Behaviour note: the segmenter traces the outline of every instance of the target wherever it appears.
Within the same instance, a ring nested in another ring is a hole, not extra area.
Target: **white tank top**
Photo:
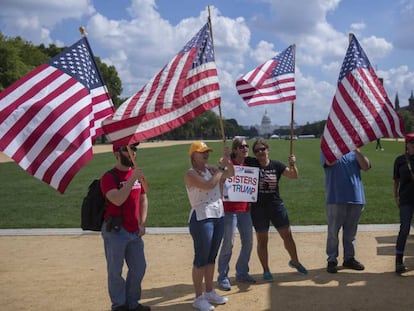
[[[220,188],[219,183],[217,183],[215,187],[210,189],[201,189],[196,187],[190,186],[191,187],[186,186],[186,188],[189,200],[191,206],[191,210],[189,216],[190,221],[193,212],[196,211],[196,217],[198,221],[210,218],[220,218],[224,216],[224,211]],[[211,173],[208,169],[201,176],[207,181],[213,177]],[[190,170],[194,170],[192,167]]]

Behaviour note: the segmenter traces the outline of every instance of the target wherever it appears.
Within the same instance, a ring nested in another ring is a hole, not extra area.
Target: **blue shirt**
[[[365,198],[364,189],[360,172],[361,170],[354,151],[352,151],[336,161],[335,165],[329,166],[325,164],[325,157],[321,153],[321,163],[324,168],[325,174],[326,204],[365,204]]]

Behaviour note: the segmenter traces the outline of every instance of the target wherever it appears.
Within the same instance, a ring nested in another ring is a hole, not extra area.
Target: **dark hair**
[[[267,143],[264,139],[257,139],[253,144],[252,150],[254,151],[255,150],[257,145],[260,144],[264,145],[267,149],[269,149],[269,145]]]

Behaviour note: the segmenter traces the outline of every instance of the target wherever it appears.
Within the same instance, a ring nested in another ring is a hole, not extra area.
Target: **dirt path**
[[[277,233],[271,233],[269,250],[272,271],[275,276],[275,283],[264,283],[261,279],[261,267],[254,250],[250,265],[252,275],[258,279],[258,283],[252,286],[235,283],[230,292],[220,292],[229,298],[228,305],[218,306],[215,310],[316,310],[320,311],[337,310],[412,310],[414,303],[414,296],[411,292],[414,287],[414,271],[410,271],[404,276],[398,276],[393,272],[394,262],[393,256],[396,231],[376,231],[374,232],[360,232],[358,236],[357,256],[366,266],[366,270],[362,272],[343,270],[334,275],[325,272],[325,233],[309,232],[294,233],[299,255],[303,263],[309,270],[309,275],[303,276],[287,267],[288,257]],[[83,235],[48,236],[0,236],[0,311],[29,310],[51,310],[56,311],[79,310],[95,311],[109,310],[110,303],[107,293],[105,263],[101,238],[99,234]],[[191,269],[193,252],[191,237],[187,234],[148,234],[144,237],[148,266],[143,285],[143,293],[142,302],[151,306],[153,310],[192,310],[193,289],[191,279]],[[410,238],[407,245],[407,264],[410,269],[414,270],[414,240]],[[234,277],[234,261],[236,256],[232,257],[230,276]],[[235,250],[239,250],[239,240],[237,236]]]

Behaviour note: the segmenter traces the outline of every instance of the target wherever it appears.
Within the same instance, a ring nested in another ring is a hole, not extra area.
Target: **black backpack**
[[[103,223],[104,214],[106,206],[106,200],[101,190],[100,185],[100,179],[94,179],[89,186],[87,195],[84,197],[81,208],[81,227],[83,230],[100,231]],[[113,169],[107,171],[112,174],[116,181],[118,190],[120,185],[119,174]]]

